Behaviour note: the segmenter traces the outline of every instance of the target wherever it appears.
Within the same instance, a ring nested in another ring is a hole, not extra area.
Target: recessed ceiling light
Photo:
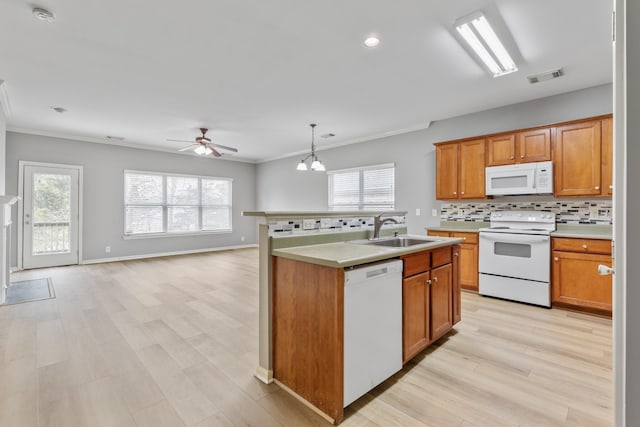
[[[378,46],[380,42],[379,38],[378,38],[374,36],[369,36],[371,37],[366,38],[363,43],[365,47],[369,48],[373,48]]]
[[[47,22],[53,22],[55,19],[55,15],[51,12],[43,8],[38,7],[34,7],[32,10],[32,14],[39,20]]]
[[[52,106],[51,109],[56,112],[61,114],[67,112],[68,110],[62,107],[56,106]]]

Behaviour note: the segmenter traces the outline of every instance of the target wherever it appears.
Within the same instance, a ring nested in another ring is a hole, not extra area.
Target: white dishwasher
[[[371,264],[345,271],[344,298],[344,408],[398,371],[402,369],[402,274],[403,264],[401,260],[394,260]]]

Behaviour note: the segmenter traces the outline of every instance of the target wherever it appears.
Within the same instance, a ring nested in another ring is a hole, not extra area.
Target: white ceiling
[[[425,126],[426,122],[612,82],[611,1],[596,0],[398,0],[325,0],[313,2],[296,0],[134,0],[42,0],[37,4],[57,14],[55,23],[36,21],[26,0],[0,1],[0,77],[5,83],[12,108],[8,129],[103,141],[106,134],[125,137],[123,144],[173,150],[185,145],[166,142],[167,138],[192,140],[198,133],[197,127],[210,127],[214,142],[239,147],[238,158],[260,161],[310,149],[309,123],[318,122],[317,135],[334,131],[336,138],[316,140],[319,148]],[[490,20],[504,23],[518,47],[518,72],[494,79],[474,61],[453,36],[453,21],[476,10],[484,10]],[[563,66],[565,77],[535,85],[529,85],[525,76]],[[364,49],[361,41],[372,32],[382,39],[378,49]],[[50,110],[51,105],[69,109],[63,115]]]

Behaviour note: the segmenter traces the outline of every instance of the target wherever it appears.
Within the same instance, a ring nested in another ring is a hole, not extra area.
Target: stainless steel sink
[[[408,237],[401,236],[397,237],[387,238],[375,239],[377,240],[355,241],[351,243],[369,245],[391,247],[408,247],[421,244],[437,242],[441,241],[441,239],[426,238]]]

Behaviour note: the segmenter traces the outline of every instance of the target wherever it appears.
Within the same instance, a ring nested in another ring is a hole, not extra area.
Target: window
[[[394,164],[386,164],[373,166],[328,172],[329,182],[329,209],[334,210],[382,210],[395,208],[395,171]]]
[[[174,234],[231,231],[232,197],[231,199],[232,180],[228,178],[219,178],[183,175],[168,175],[150,172],[125,171],[124,177],[125,235]]]

